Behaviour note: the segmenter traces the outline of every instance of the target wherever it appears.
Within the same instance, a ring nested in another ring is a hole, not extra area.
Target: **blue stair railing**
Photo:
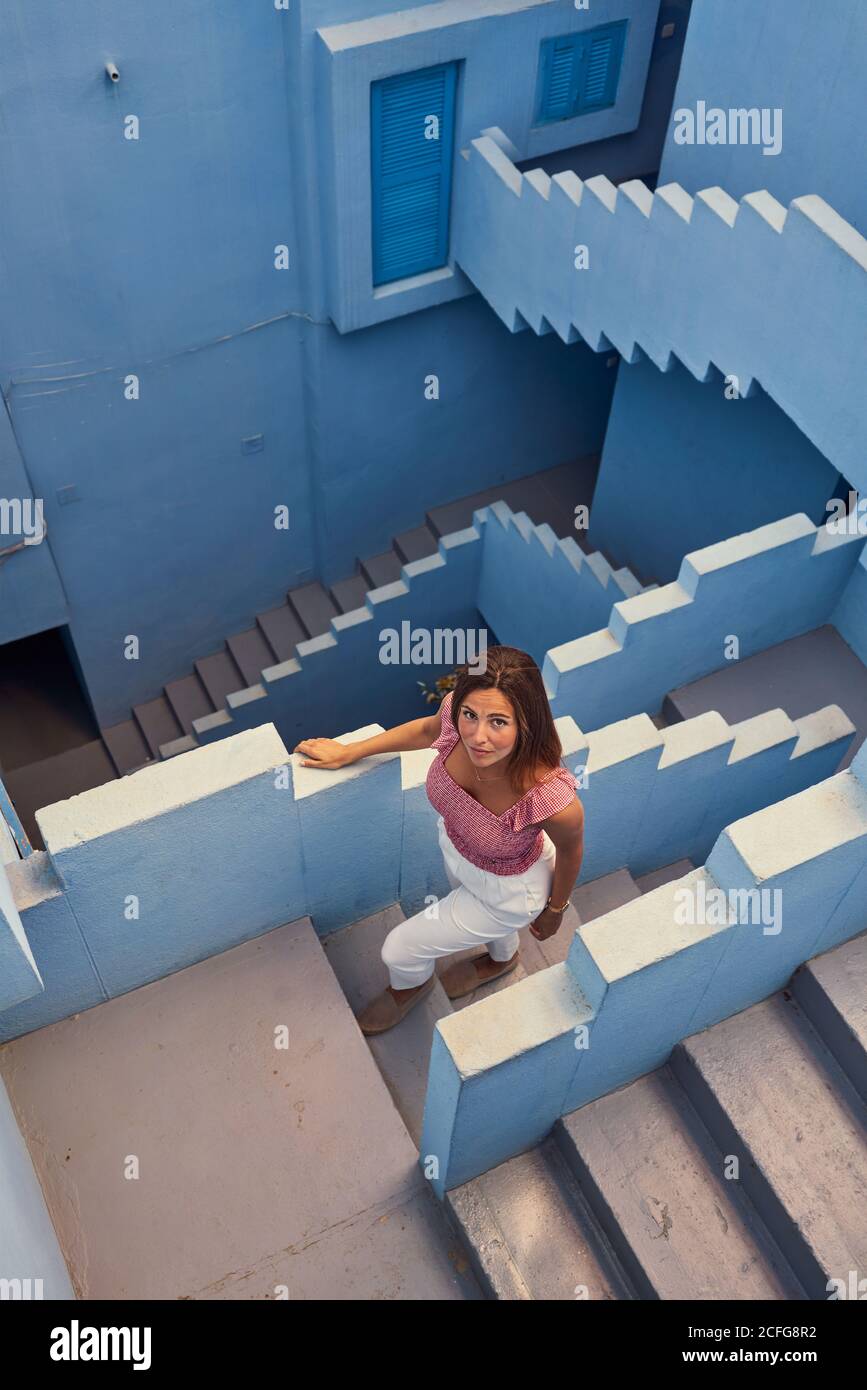
[[[33,853],[33,849],[4,784],[0,778],[0,812],[9,830],[21,858],[25,858]]]

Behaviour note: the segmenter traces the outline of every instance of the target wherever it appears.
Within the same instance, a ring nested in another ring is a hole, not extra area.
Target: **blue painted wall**
[[[29,1285],[22,1283],[22,1291],[29,1289],[29,1297],[50,1300],[74,1300],[75,1295],[58,1241],[26,1143],[20,1131],[4,1084],[0,1080],[0,1278],[31,1281]]]
[[[691,193],[718,184],[736,198],[757,189],[767,189],[786,206],[792,198],[817,192],[863,234],[867,233],[867,185],[853,156],[863,122],[864,74],[867,63],[867,9],[855,0],[818,6],[811,0],[757,3],[753,0],[703,0],[692,11],[673,108],[694,108],[700,99],[710,108],[782,108],[782,147],[779,155],[763,155],[760,145],[679,145],[674,143],[674,123],[668,129],[659,182],[678,181]]]
[[[271,668],[261,683],[228,699],[229,710],[193,722],[198,743],[215,743],[236,732],[272,722],[289,749],[307,737],[338,737],[340,732],[378,721],[390,727],[431,712],[419,684],[430,690],[437,678],[450,674],[458,662],[496,641],[476,606],[484,529],[469,528],[441,539],[437,555],[404,565],[402,579],[367,593],[365,607],[332,618],[329,632],[297,645],[297,657]],[[400,661],[383,660],[387,641],[410,643],[412,633],[440,636],[441,647],[412,655],[411,646],[399,652]],[[458,636],[454,646],[448,632]],[[427,653],[432,663],[420,661]]]
[[[82,794],[85,800],[42,809],[37,813],[47,847],[9,869],[9,895],[39,973],[16,989],[0,975],[0,1042],[37,1029],[228,949],[285,922],[308,916],[322,937],[398,901],[408,916],[449,890],[436,835],[437,814],[427,798],[424,781],[432,754],[379,755],[332,773],[303,768],[268,724],[209,748],[200,748]],[[565,720],[560,729],[565,767],[589,769],[582,795],[593,830],[580,878],[586,882],[625,866],[637,874],[687,856],[700,861],[728,822],[811,785],[832,771],[853,734],[852,726],[839,711],[829,716],[753,720],[732,729],[719,716],[703,715],[661,735],[645,715],[586,737]],[[811,743],[810,752],[795,753],[802,731]],[[381,726],[371,724],[357,733],[372,736]]]
[[[729,659],[742,659],[829,622],[858,562],[865,538],[857,534],[835,535],[798,514],[684,556],[677,580],[613,605],[606,629],[549,650],[544,660],[543,675],[555,715],[570,714],[585,732],[637,712],[658,713],[667,692],[724,667]],[[732,635],[739,639],[737,652],[729,645]]]
[[[98,720],[105,726],[128,717],[132,703],[151,697],[296,585],[317,577],[328,583],[353,572],[355,557],[384,549],[395,532],[422,522],[426,508],[600,448],[614,376],[582,346],[565,351],[558,342],[516,343],[475,295],[362,333],[341,337],[328,322],[326,246],[348,230],[327,226],[316,118],[314,52],[317,26],[406,8],[406,4],[298,3],[282,14],[268,4],[239,7],[228,0],[196,0],[182,9],[160,0],[146,12],[120,11],[106,0],[70,3],[58,15],[15,0],[0,15],[0,71],[5,119],[16,138],[3,146],[6,213],[0,233],[0,379],[25,472],[43,501],[58,577],[44,555],[27,552],[26,600],[5,605],[0,642],[63,622],[66,590],[70,631]],[[125,661],[121,643],[130,634],[142,642],[139,661]],[[290,531],[274,531],[273,507],[290,506]],[[124,119],[132,113],[141,121],[138,141],[124,139]],[[425,376],[440,376],[440,400],[425,400]],[[276,245],[289,246],[289,269],[274,269]],[[130,373],[140,377],[140,399],[124,398]],[[246,454],[241,441],[262,434],[263,450]],[[110,58],[122,75],[111,85],[103,70]],[[19,466],[3,440],[4,467]]]
[[[715,368],[736,380],[744,397],[760,386],[823,454],[867,493],[863,445],[867,416],[855,384],[867,370],[863,324],[867,309],[867,240],[815,194],[794,200],[788,210],[765,191],[747,196],[739,203],[721,188],[705,189],[694,198],[674,183],[652,191],[638,179],[617,187],[602,174],[584,183],[573,174],[521,173],[498,138],[486,134],[475,140],[457,169],[453,233],[456,260],[510,330],[554,331],[567,344],[579,336],[600,352],[618,351],[631,364],[645,357],[665,373],[677,358],[701,382],[709,381]]]
[[[508,332],[478,295],[455,303],[345,336],[329,332],[320,340],[320,402],[311,448],[318,566],[326,583],[352,573],[354,557],[383,550],[396,532],[423,523],[426,508],[601,449],[616,373],[583,344],[567,348],[552,335],[526,343]],[[432,373],[439,378],[439,400],[425,399],[425,378]]]
[[[841,635],[863,663],[867,664],[867,548],[865,546],[832,616],[832,621]],[[864,534],[867,539],[867,525],[863,512],[855,513],[856,523],[859,518]]]
[[[540,1142],[556,1119],[665,1064],[675,1043],[747,1008],[786,985],[798,965],[864,931],[867,830],[863,779],[867,766],[858,755],[851,769],[730,825],[717,839],[706,865],[576,929],[565,965],[538,972],[514,987],[521,995],[496,994],[484,1002],[484,1031],[473,1028],[473,1013],[442,1018],[434,1031],[419,1162],[434,1154],[440,1162],[433,1187],[439,1196]],[[709,893],[770,892],[784,903],[785,929],[766,936],[740,898],[726,923],[675,924],[680,893],[701,883]],[[574,1034],[582,1025],[588,1028],[589,1044]],[[516,1004],[520,1001],[521,1028],[515,1029]],[[812,836],[802,833],[805,824],[817,825]]]
[[[318,205],[329,314],[344,332],[463,295],[470,287],[451,259],[448,267],[374,291],[372,281],[369,111],[371,83],[394,74],[456,61],[460,66],[455,128],[457,150],[462,150],[486,127],[499,126],[513,144],[518,158],[542,157],[556,150],[627,134],[638,128],[656,31],[658,0],[593,0],[592,10],[579,10],[561,0],[446,0],[441,5],[387,17],[377,16],[361,24],[340,24],[322,29],[314,47],[316,81],[308,110],[315,111],[323,192]],[[540,45],[546,38],[580,32],[625,19],[629,26],[615,105],[557,122],[535,124]]]
[[[826,502],[837,492],[839,473],[770,398],[761,393],[749,398],[726,400],[722,375],[701,384],[680,365],[663,374],[648,362],[620,366],[590,518],[590,541],[649,581],[667,582],[676,578],[684,554],[802,510],[817,524],[827,519]]]
[[[0,17],[0,82],[5,90],[4,115],[16,138],[4,145],[6,198],[0,249],[4,272],[0,286],[0,378],[27,472],[44,503],[51,545],[70,601],[70,627],[97,715],[105,725],[129,716],[130,702],[157,691],[166,678],[184,673],[254,608],[278,601],[293,578],[309,566],[309,528],[300,523],[289,552],[262,514],[284,500],[300,520],[307,515],[303,347],[304,299],[296,256],[287,272],[274,270],[274,244],[297,245],[288,132],[290,125],[281,16],[270,6],[241,6],[220,2],[120,10],[108,3],[72,3],[56,14],[15,2]],[[125,662],[118,640],[139,634],[143,657]],[[244,456],[240,440],[264,432],[265,452]],[[140,400],[123,397],[127,373],[140,376]],[[139,116],[140,140],[124,140],[124,117]],[[79,499],[61,507],[56,491],[73,485]],[[122,76],[113,86],[102,68],[111,58]]]
[[[548,649],[606,627],[613,603],[641,591],[631,572],[613,571],[600,553],[584,554],[573,534],[558,538],[548,524],[533,524],[524,512],[516,514],[500,501],[485,509],[484,544],[477,603],[485,620],[494,631],[508,633],[509,644],[529,653],[540,666]]]
[[[0,561],[0,644],[62,624],[67,616],[66,600],[52,551],[54,536],[52,527],[36,542],[40,529],[35,490],[28,475],[4,404],[0,400],[0,497],[10,502],[17,499],[21,509],[18,514],[24,529],[18,533],[11,528],[17,513],[10,509],[8,513],[9,531],[0,532],[0,551],[29,540],[24,549],[15,551]],[[43,523],[47,523],[44,506],[42,510]]]
[[[587,143],[518,162],[522,171],[540,167],[550,174],[571,169],[585,180],[603,171],[615,183],[638,176],[653,184],[653,176],[659,168],[662,154],[661,136],[667,129],[691,11],[692,0],[673,0],[660,4],[641,114],[641,123],[635,131]],[[674,30],[663,38],[662,31],[672,25]]]
[[[254,611],[283,601],[287,577],[312,566],[313,544],[309,528],[310,484],[301,441],[292,438],[303,415],[299,334],[282,323],[149,365],[133,364],[142,384],[140,401],[124,400],[124,368],[98,371],[83,384],[15,386],[9,401],[34,488],[43,499],[50,540],[68,595],[71,631],[100,723],[110,724],[128,716],[133,701],[157,694],[166,677],[187,672],[193,659],[217,648],[219,638],[247,625]],[[290,507],[291,530],[275,530],[273,509],[280,501]],[[266,437],[264,452],[244,455],[240,440],[260,432]],[[126,660],[123,645],[130,634],[140,638],[140,659]],[[77,500],[61,505],[57,489],[74,484]]]

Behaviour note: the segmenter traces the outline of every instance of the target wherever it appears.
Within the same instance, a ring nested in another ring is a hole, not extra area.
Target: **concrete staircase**
[[[124,775],[156,759],[170,757],[196,746],[194,722],[224,710],[231,696],[259,683],[264,670],[295,657],[297,645],[329,631],[332,617],[364,606],[367,592],[399,580],[403,564],[437,553],[440,536],[471,526],[474,509],[501,499],[539,524],[546,523],[562,536],[574,536],[590,555],[584,534],[574,532],[574,507],[581,502],[591,503],[598,464],[596,455],[483,490],[428,511],[424,524],[396,535],[389,550],[357,562],[357,573],[327,588],[317,581],[290,590],[284,603],[257,616],[255,626],[228,638],[223,649],[194,662],[194,672],[167,684],[159,697],[134,706],[132,718],[101,731],[117,775]]]
[[[439,983],[398,1027],[366,1039],[395,1104],[416,1144],[420,1141],[432,1037],[438,1019],[511,986],[532,973],[564,962],[576,927],[619,906],[666,881],[681,877],[695,866],[687,859],[634,879],[626,868],[575,889],[559,932],[544,942],[538,942],[525,927],[520,933],[520,962],[515,970],[460,999],[451,1001]],[[323,938],[323,948],[354,1013],[384,988],[388,977],[379,952],[387,933],[405,918],[398,903]],[[443,966],[479,953],[473,949],[449,955]]]
[[[862,935],[799,968],[787,989],[675,1046],[667,1065],[563,1117],[541,1145],[446,1193],[446,1203],[488,1297],[500,1299],[646,1299],[719,1300],[827,1299],[827,1280],[867,1274],[867,936]]]
[[[524,511],[514,512],[504,501],[497,501],[475,512],[475,526],[484,528],[484,542],[475,603],[489,631],[508,633],[510,644],[529,653],[542,666],[549,651],[606,627],[615,605],[659,586],[644,586],[628,566],[615,567],[600,553],[583,551],[574,535],[558,537],[551,525],[534,523]]]
[[[556,332],[567,344],[582,338],[594,351],[618,351],[627,363],[648,359],[665,372],[678,360],[700,381],[720,381],[719,373],[736,377],[740,394],[749,396],[760,386],[830,461],[863,493],[867,486],[862,440],[867,432],[864,401],[853,402],[850,383],[864,368],[863,320],[867,311],[867,240],[816,194],[795,198],[787,209],[764,189],[735,200],[719,186],[699,190],[694,197],[675,182],[652,190],[638,178],[615,185],[603,174],[583,181],[572,171],[549,175],[539,168],[521,172],[511,158],[514,148],[503,132],[492,129],[469,144],[456,162],[452,243],[456,262],[511,331]],[[834,324],[834,352],[823,351],[829,324]],[[575,254],[583,247],[589,255],[585,266]]]
[[[793,720],[831,703],[841,706],[858,731],[837,770],[848,767],[867,735],[867,669],[832,625],[825,625],[808,633],[777,644],[742,660],[728,662],[715,672],[671,691],[662,704],[662,719],[670,725],[714,709],[733,724],[775,708],[782,708]]]
[[[589,567],[603,585],[613,571],[603,556],[589,549],[585,533],[574,531],[574,507],[592,500],[599,460],[593,455],[463,497],[430,510],[423,525],[396,535],[390,550],[357,562],[357,573],[327,588],[316,581],[291,589],[284,603],[258,615],[254,627],[228,637],[224,648],[194,662],[193,672],[167,684],[160,696],[134,706],[132,718],[101,730],[101,738],[86,740],[74,748],[24,764],[6,775],[10,794],[34,847],[43,847],[34,816],[35,810],[197,746],[195,721],[219,716],[238,694],[261,682],[262,672],[295,656],[297,645],[329,630],[332,617],[364,605],[367,592],[399,579],[402,565],[437,552],[440,537],[471,526],[475,509],[501,499],[529,525],[537,525],[571,539],[587,554]],[[617,572],[626,583],[626,571]]]
[[[48,804],[62,800],[113,780],[117,774],[103,739],[93,739],[77,746],[5,772],[5,780],[10,798],[32,846],[37,849],[43,848],[43,841],[35,820],[35,811]]]

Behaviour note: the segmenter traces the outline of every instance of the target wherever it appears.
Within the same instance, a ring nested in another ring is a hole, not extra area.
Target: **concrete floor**
[[[308,919],[303,919],[114,1000],[0,1047],[0,1070],[37,1172],[79,1299],[276,1299],[283,1285],[292,1300],[444,1300],[481,1297],[457,1239],[417,1165],[417,1154]],[[275,1029],[287,1028],[288,1046],[275,1048]],[[124,1176],[137,1161],[138,1177]]]

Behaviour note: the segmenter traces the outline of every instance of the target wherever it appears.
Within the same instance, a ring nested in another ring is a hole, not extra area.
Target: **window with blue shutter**
[[[456,65],[449,63],[380,80],[371,85],[371,136],[373,285],[416,275],[446,265],[448,254],[449,210],[452,172]]]
[[[627,24],[626,20],[585,31],[546,40],[541,45],[536,123],[540,124],[566,119],[614,106],[622,61]]]

